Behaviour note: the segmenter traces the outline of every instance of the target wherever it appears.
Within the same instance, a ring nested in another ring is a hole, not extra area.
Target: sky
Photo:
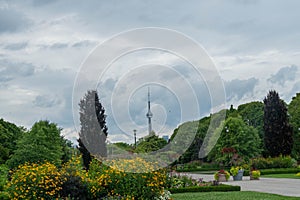
[[[300,26],[299,0],[276,1],[268,0],[194,0],[188,1],[166,0],[162,1],[116,0],[107,1],[99,0],[82,1],[76,0],[26,0],[22,1],[0,0],[0,117],[21,126],[29,128],[38,120],[48,120],[58,124],[66,138],[75,141],[80,128],[78,122],[78,102],[83,93],[76,93],[79,85],[84,92],[85,87],[77,82],[83,77],[82,72],[91,60],[91,55],[113,38],[127,31],[149,27],[155,27],[167,30],[173,30],[191,39],[204,49],[215,68],[216,75],[221,79],[226,101],[212,105],[212,86],[217,82],[195,73],[190,63],[173,53],[157,49],[142,49],[125,54],[112,61],[111,66],[100,66],[102,62],[91,62],[98,71],[83,74],[93,83],[99,94],[100,100],[106,110],[109,140],[113,142],[120,141],[133,142],[133,129],[137,129],[137,136],[141,137],[147,134],[147,92],[150,87],[153,128],[158,135],[169,135],[180,124],[186,121],[199,119],[222,107],[236,106],[251,101],[262,101],[270,89],[275,89],[288,104],[300,89]],[[174,45],[187,51],[191,50],[175,39]],[[105,59],[105,48],[102,55],[97,54],[97,59]],[[103,76],[98,72],[104,67],[108,67]],[[148,36],[142,40],[159,40]],[[219,98],[216,93],[214,99],[222,99],[222,93]],[[126,45],[125,41],[119,46]]]

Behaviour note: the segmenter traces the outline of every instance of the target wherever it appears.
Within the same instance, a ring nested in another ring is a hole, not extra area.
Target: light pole
[[[134,133],[134,140],[135,150],[136,148],[136,131],[138,130],[134,129],[133,131]]]

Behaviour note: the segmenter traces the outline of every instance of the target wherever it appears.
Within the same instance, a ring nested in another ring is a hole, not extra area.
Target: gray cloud
[[[78,48],[77,47],[79,48],[82,47],[86,47],[91,45],[95,45],[96,43],[96,42],[88,40],[82,40],[84,41],[80,41],[73,44],[72,47]]]
[[[30,76],[34,74],[35,67],[34,65],[30,63],[20,62],[12,62],[8,60],[0,60],[0,81],[4,82],[9,81],[16,78],[17,77],[25,77]]]
[[[14,51],[21,50],[27,47],[28,45],[28,43],[26,42],[23,42],[19,43],[12,43],[5,46],[4,48],[8,50],[12,50]]]
[[[23,14],[12,9],[2,8],[0,6],[0,33],[9,32],[13,32],[20,31],[28,27],[31,23],[31,21]]]
[[[57,96],[43,95],[38,95],[33,102],[34,105],[38,107],[45,108],[50,108],[58,105],[62,102],[61,101]]]
[[[254,89],[255,87],[258,83],[258,79],[254,78],[249,78],[251,79],[243,80],[236,79],[229,81],[225,82],[226,96],[228,101],[229,100],[237,100],[237,101],[241,99],[247,94],[253,94]]]
[[[291,81],[295,80],[296,76],[296,72],[298,71],[298,67],[294,65],[291,66],[287,67],[285,67],[281,68],[276,74],[271,75],[271,77],[267,80],[271,83],[275,83],[277,84],[284,85],[287,81]]]

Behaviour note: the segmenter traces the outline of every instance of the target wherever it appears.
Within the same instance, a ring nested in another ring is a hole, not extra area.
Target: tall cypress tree
[[[105,110],[101,103],[100,103],[97,91],[91,90],[86,93],[83,99],[79,102],[80,110],[80,117],[81,129],[79,134],[80,140],[79,145],[79,149],[83,155],[83,159],[87,159],[84,161],[86,169],[88,169],[88,165],[91,161],[91,157],[89,153],[94,156],[98,158],[107,157],[106,141],[108,130],[106,124],[106,119]]]
[[[268,95],[264,100],[264,133],[265,131],[264,143],[267,155],[274,157],[281,155],[290,155],[292,150],[293,142],[293,130],[289,123],[288,119],[287,110],[286,106],[283,100],[280,99],[278,93],[275,91],[269,91]]]
[[[89,170],[89,165],[92,160],[92,157],[89,151],[88,151],[83,143],[80,138],[76,141],[78,141],[78,149],[82,155],[83,163],[84,166],[86,170]]]

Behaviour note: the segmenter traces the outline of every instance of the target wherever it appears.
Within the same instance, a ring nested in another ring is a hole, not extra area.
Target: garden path
[[[232,178],[227,182],[225,184],[242,186],[241,187],[241,191],[252,191],[269,193],[282,195],[287,196],[289,196],[300,197],[300,179],[275,178],[260,178],[260,180],[250,180],[250,176],[244,176],[242,181],[233,181]],[[196,174],[188,173],[185,175],[191,176],[196,179],[203,178],[204,181],[209,181],[214,180],[213,175],[201,174]]]

